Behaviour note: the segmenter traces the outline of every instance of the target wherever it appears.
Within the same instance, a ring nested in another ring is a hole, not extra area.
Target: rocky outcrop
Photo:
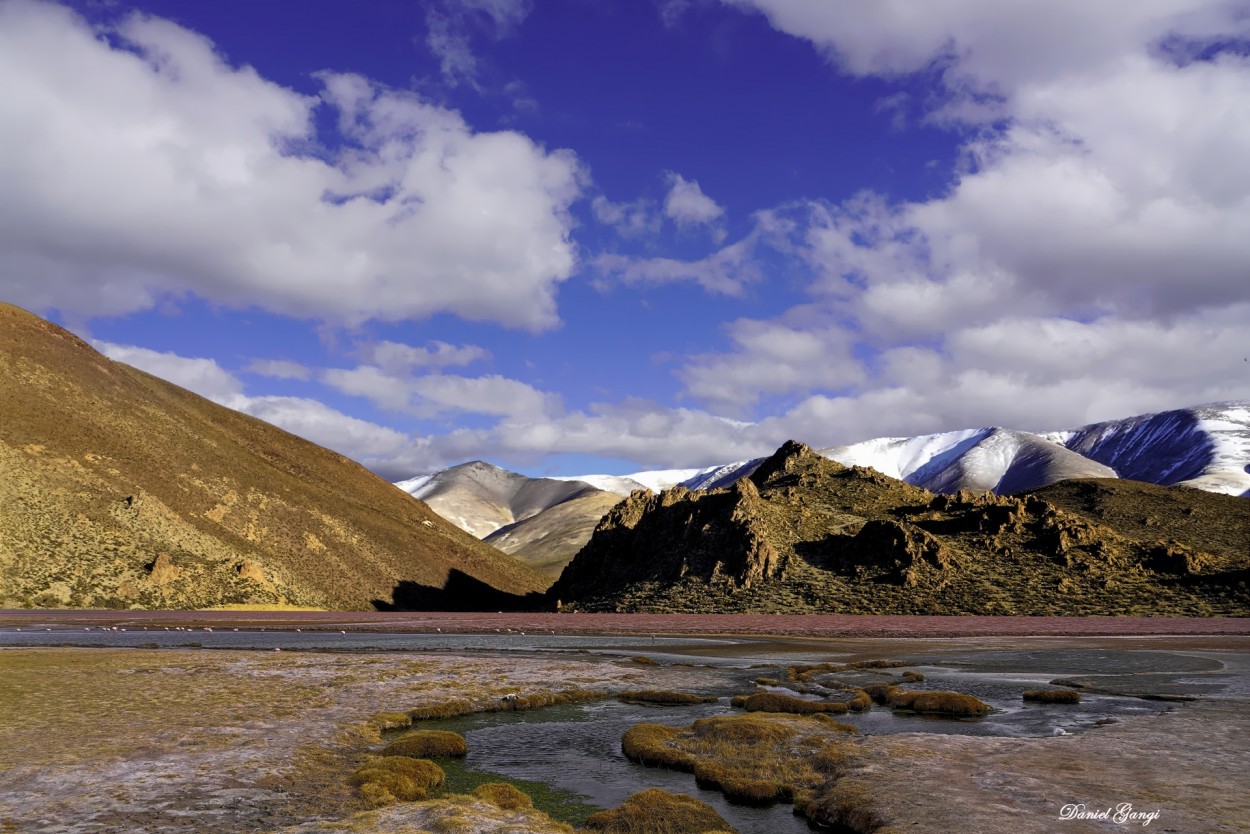
[[[731,488],[695,492],[679,487],[657,494],[639,491],[611,510],[550,591],[566,607],[605,610],[986,614],[1250,614],[1250,598],[1244,581],[1250,554],[1225,549],[1211,529],[1241,529],[1250,517],[1250,501],[1203,493],[1204,518],[1223,517],[1223,525],[1166,529],[1189,531],[1185,541],[1150,539],[1151,525],[1112,525],[1070,503],[1048,501],[1045,490],[1014,497],[966,491],[939,496],[867,468],[842,466],[791,440]],[[1134,504],[1139,489],[1168,490],[1116,479],[1097,486],[1102,507]],[[1150,494],[1158,519],[1187,518],[1185,511],[1159,503],[1175,497]],[[1078,482],[1068,482],[1066,490],[1081,489]]]

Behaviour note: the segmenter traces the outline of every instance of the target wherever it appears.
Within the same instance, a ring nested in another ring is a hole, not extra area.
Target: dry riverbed
[[[369,811],[348,785],[346,776],[382,743],[371,716],[460,698],[495,706],[503,695],[569,690],[696,689],[721,671],[696,666],[643,664],[603,655],[279,652],[186,649],[10,648],[0,652],[0,832],[214,832],[545,832],[569,830],[530,810],[507,811],[477,799],[453,796]],[[1131,718],[1076,734],[1044,738],[1006,738],[917,732],[863,737],[838,785],[842,798],[856,809],[863,828],[913,832],[1095,832],[1135,830],[1189,832],[1250,832],[1250,704],[1244,687],[1177,704],[1166,714]],[[766,645],[769,651],[826,651],[830,659],[975,650],[992,640],[784,640]],[[1096,640],[1110,649],[1147,646],[1220,653],[1246,669],[1250,640],[1239,636]],[[1059,819],[1066,804],[1096,816],[1109,808],[1109,819]],[[1116,807],[1127,804],[1136,816],[1115,822]],[[1003,638],[997,646],[1025,645],[1022,638]]]

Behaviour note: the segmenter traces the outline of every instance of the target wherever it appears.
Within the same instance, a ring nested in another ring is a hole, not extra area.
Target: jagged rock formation
[[[1250,615],[1246,577],[1250,553],[1206,529],[1218,519],[1219,530],[1250,531],[1250,502],[1227,496],[1113,480],[1070,481],[1017,497],[965,491],[941,496],[865,468],[843,466],[792,440],[759,465],[751,475],[726,489],[693,492],[679,487],[660,494],[638,491],[607,514],[548,594],[564,606],[592,610],[791,612],[809,611],[890,614],[1135,614]],[[1172,502],[1171,516],[1197,515],[1205,524],[1170,524],[1163,538],[1142,533],[1149,528],[1123,518],[1143,502]],[[1102,494],[1103,518],[1073,495],[1083,490]]]
[[[541,590],[548,582],[521,564],[449,524],[424,505],[344,457],[103,356],[72,334],[17,307],[0,304],[0,606],[194,608],[227,604],[294,605],[356,610],[394,603],[397,591],[442,590],[450,581],[481,595],[492,589],[519,595]],[[487,593],[478,604],[499,607]]]

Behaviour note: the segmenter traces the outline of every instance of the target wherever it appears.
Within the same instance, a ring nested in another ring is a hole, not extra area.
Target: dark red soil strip
[[[911,616],[680,614],[654,614],[399,612],[267,612],[66,610],[0,610],[0,627],[164,626],[183,625],[281,630],[423,633],[487,633],[511,630],[580,635],[728,635],[826,637],[912,637],[1211,635],[1250,635],[1250,618],[1111,617]]]

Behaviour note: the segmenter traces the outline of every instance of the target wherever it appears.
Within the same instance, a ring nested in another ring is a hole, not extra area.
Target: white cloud
[[[289,379],[305,381],[312,378],[312,370],[303,364],[289,360],[265,359],[254,359],[246,366],[246,372],[257,375],[277,379]]]
[[[674,221],[680,226],[696,225],[713,227],[724,217],[725,209],[704,193],[697,181],[687,180],[680,175],[669,171],[666,177],[670,186],[664,202],[665,216]]]
[[[530,8],[529,0],[444,0],[428,4],[426,12],[427,35],[425,44],[440,61],[440,68],[445,81],[452,85],[464,83],[476,88],[480,66],[472,47],[474,34],[484,34],[498,40],[510,34],[528,15]]]
[[[922,4],[895,0],[855,0],[834,4],[792,0],[723,0],[728,4],[762,11],[776,29],[807,40],[830,54],[843,69],[854,74],[895,76],[946,67],[950,85],[970,85],[975,91],[1009,95],[1021,85],[1071,75],[1094,75],[1117,58],[1170,35],[1198,39],[1250,34],[1250,23],[1239,0],[1137,0],[1131,3],[1090,3],[1083,0],[1054,0],[1045,4],[987,3],[982,0],[931,0]]]
[[[592,200],[591,207],[596,220],[600,223],[611,227],[624,237],[635,237],[654,234],[660,231],[662,218],[652,201],[643,198],[630,202],[612,202],[602,195],[598,195]]]
[[[347,415],[317,400],[306,398],[273,396],[245,397],[226,403],[230,407],[270,423],[312,442],[338,452],[376,471],[407,471],[415,462],[415,450],[418,444],[412,438],[400,431]]]
[[[692,356],[680,372],[688,393],[701,401],[712,404],[719,413],[745,413],[763,396],[815,390],[838,390],[856,388],[866,380],[864,366],[852,353],[854,342],[851,334],[813,308],[795,308],[782,320],[740,319],[727,327],[734,348],[732,352]]]
[[[340,392],[365,398],[384,409],[427,418],[462,413],[502,416],[536,418],[559,410],[559,399],[522,382],[497,375],[470,377],[439,373],[416,375],[406,370],[364,365],[349,369],[328,369],[321,373],[321,382]]]
[[[193,294],[226,305],[254,305],[283,314],[348,322],[412,319],[440,312],[538,330],[557,324],[555,292],[575,266],[568,211],[585,175],[568,151],[548,151],[517,132],[475,133],[457,113],[428,104],[410,93],[380,88],[357,76],[324,74],[321,98],[306,97],[225,62],[206,39],[167,21],[134,15],[106,38],[63,7],[19,0],[0,5],[0,155],[0,275],[13,301],[37,309],[55,308],[92,314],[118,314],[150,308],[165,296]],[[332,153],[315,145],[313,111],[329,108],[355,146]]]
[[[764,275],[759,262],[761,249],[789,251],[793,246],[787,238],[793,234],[792,222],[773,211],[759,211],[753,217],[753,229],[740,240],[722,247],[704,258],[688,261],[665,257],[634,258],[616,254],[600,255],[589,264],[601,276],[599,283],[606,285],[617,282],[629,285],[645,285],[692,281],[712,293],[740,297],[748,286],[761,281]]]
[[[428,347],[417,347],[390,341],[381,341],[364,347],[358,351],[367,360],[389,371],[395,372],[403,369],[427,367],[440,368],[468,365],[489,359],[491,355],[489,351],[477,345],[454,345],[434,339]]]
[[[125,363],[220,403],[228,401],[240,394],[243,389],[242,383],[232,374],[223,368],[214,359],[184,357],[172,352],[161,352],[136,346],[118,344],[105,341],[94,341],[93,346],[108,358]]]
[[[813,271],[813,303],[750,325],[750,332],[776,334],[797,331],[828,342],[833,365],[849,354],[867,358],[869,375],[850,390],[813,374],[804,405],[764,422],[813,433],[832,423],[860,437],[886,432],[913,433],[994,422],[1041,428],[1244,395],[1250,308],[1250,163],[1250,109],[1250,58],[1235,49],[1204,57],[1175,43],[1230,41],[1250,35],[1250,16],[1236,17],[1233,3],[1156,0],[1125,6],[1064,1],[1030,8],[949,0],[922,5],[853,2],[831,7],[789,0],[742,1],[767,13],[773,25],[828,49],[843,71],[887,75],[933,71],[946,90],[936,103],[946,126],[963,129],[989,112],[1002,124],[973,126],[963,147],[964,162],[947,193],[926,201],[892,204],[880,195],[862,194],[836,205],[813,201],[796,211],[795,243]],[[740,337],[748,323],[738,322],[723,353],[695,356],[682,373],[689,393],[721,409],[776,393],[804,394],[803,362],[770,355],[768,344],[748,346]]]
[[[109,358],[128,364],[196,393],[219,404],[263,420],[317,444],[334,450],[380,472],[390,472],[397,477],[417,466],[420,442],[399,431],[350,416],[314,399],[282,396],[248,396],[241,381],[211,358],[185,357],[172,352],[161,352],[137,346],[96,341],[92,344]],[[281,371],[281,365],[295,363],[275,363],[268,370]]]

